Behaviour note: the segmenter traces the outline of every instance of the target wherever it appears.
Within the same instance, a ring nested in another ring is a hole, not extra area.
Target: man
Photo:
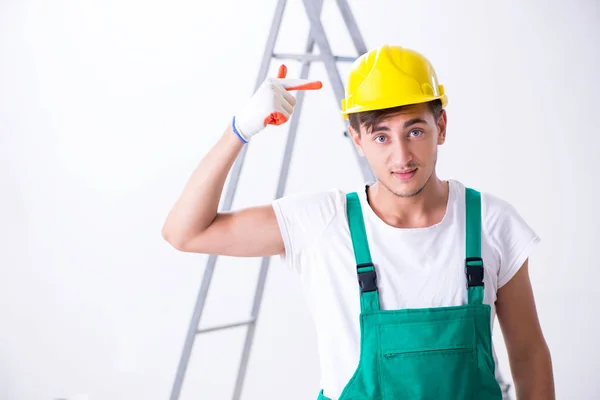
[[[505,339],[518,399],[554,399],[554,389],[550,354],[541,330],[528,275],[528,257],[539,238],[510,204],[496,197],[467,187],[457,180],[441,180],[436,173],[437,147],[446,141],[447,97],[429,61],[415,51],[396,46],[380,46],[357,59],[349,75],[342,111],[350,123],[349,131],[360,154],[366,158],[377,179],[356,192],[346,193],[336,190],[283,197],[266,205],[219,213],[218,206],[227,175],[242,147],[269,124],[282,124],[291,117],[296,102],[289,90],[320,89],[320,83],[286,79],[284,68],[276,79],[266,80],[197,167],[162,228],[164,238],[180,251],[247,257],[280,255],[300,276],[317,329],[322,377],[319,399],[457,399],[498,400],[503,398],[490,332],[497,314]]]

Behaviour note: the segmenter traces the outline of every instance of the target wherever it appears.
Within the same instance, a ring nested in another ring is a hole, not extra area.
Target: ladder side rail
[[[309,18],[311,26],[311,33],[316,43],[319,47],[328,76],[334,92],[335,97],[338,102],[338,107],[340,107],[341,101],[345,96],[345,91],[343,83],[322,23],[318,11],[311,0],[303,0],[308,18]],[[353,150],[363,176],[364,181],[373,182],[375,179],[374,175],[365,158],[360,156],[355,146],[352,144]],[[347,121],[344,122],[347,130]]]
[[[263,295],[266,280],[271,257],[264,257],[262,260],[251,313],[252,324],[248,327],[237,377],[234,391],[233,400],[239,400],[243,386],[250,354]],[[288,133],[276,191],[275,195],[275,199],[282,197],[285,191],[300,117],[305,95],[305,91],[299,91],[296,95],[296,105],[289,123]],[[304,60],[301,65],[300,79],[307,79],[310,71],[311,60]],[[315,42],[310,31],[309,33],[305,48],[305,54],[311,54],[314,50]],[[323,0],[315,0],[318,12],[321,13]]]
[[[211,254],[208,258],[206,265],[202,282],[199,290],[191,320],[189,325],[173,385],[171,393],[170,400],[177,400],[179,399],[183,382],[188,365],[203,310],[217,259],[217,255]],[[281,25],[286,5],[286,0],[278,0],[274,14],[257,79],[255,85],[255,91],[266,77]],[[228,210],[231,208],[247,151],[247,146],[244,146],[240,152],[231,172],[230,179],[225,197],[222,206],[221,210]]]

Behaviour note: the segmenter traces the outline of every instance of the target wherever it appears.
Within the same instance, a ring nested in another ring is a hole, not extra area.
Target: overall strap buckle
[[[368,263],[357,264],[358,276],[358,280],[361,293],[375,291],[377,290],[377,276],[374,267],[373,263],[370,262]],[[361,268],[371,267],[368,271],[360,272]]]
[[[484,286],[484,280],[483,282],[484,274],[483,259],[480,257],[467,257],[465,260],[465,271],[467,278],[467,286],[470,287]]]

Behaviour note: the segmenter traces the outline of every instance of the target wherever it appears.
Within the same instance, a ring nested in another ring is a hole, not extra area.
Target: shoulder
[[[493,193],[482,191],[481,193],[482,215],[488,226],[500,223],[510,218],[519,217],[519,212],[513,204]]]
[[[475,190],[480,194],[481,202],[482,228],[490,232],[498,230],[499,226],[511,222],[514,218],[523,219],[516,207],[511,203],[505,199],[489,191],[480,190],[476,187],[469,187],[462,182],[457,180],[451,180],[452,186],[457,193],[457,198],[464,202],[466,189],[471,189]]]
[[[493,250],[500,263],[498,274],[498,287],[502,287],[505,283],[509,281],[531,254],[534,247],[539,243],[540,239],[535,231],[515,205],[503,198],[488,191],[478,191],[481,195],[482,237]],[[460,181],[457,185],[464,191],[465,187]]]
[[[300,192],[287,195],[273,201],[273,206],[276,211],[297,214],[305,217],[310,216],[315,218],[328,219],[333,218],[340,210],[345,208],[345,198],[346,194],[343,190],[336,188],[331,188],[327,190],[310,192]]]
[[[539,237],[524,217],[514,205],[505,199],[493,193],[481,191],[482,217],[482,226],[484,233],[489,239],[492,244],[504,259],[517,257],[519,255],[509,254],[529,246],[533,243],[539,241]],[[516,262],[524,262],[525,260],[520,258],[516,261],[510,260]]]
[[[281,229],[294,233],[296,237],[316,237],[325,231],[331,222],[336,218],[345,214],[346,198],[346,194],[342,189],[332,188],[327,190],[311,192],[300,192],[288,195],[275,200],[272,203],[273,208]]]
[[[519,211],[516,206],[503,198],[491,192],[481,191],[482,217],[482,226],[490,236],[496,244],[508,240],[507,236],[521,234],[530,237],[536,236],[533,230]]]
[[[300,256],[307,247],[319,240],[331,223],[345,213],[346,193],[339,189],[332,188],[324,191],[294,193],[277,199],[272,202],[273,209],[277,220],[285,248],[283,260],[296,269],[301,270]]]

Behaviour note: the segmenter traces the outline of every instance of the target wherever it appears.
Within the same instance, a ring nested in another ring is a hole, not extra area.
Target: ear
[[[447,115],[446,110],[442,109],[442,110],[439,117],[437,122],[438,134],[438,145],[442,145],[445,141],[446,137],[447,119]]]
[[[360,155],[364,157],[364,153],[362,147],[361,141],[361,137],[359,134],[352,126],[348,125],[348,130],[353,142],[353,143],[357,149]]]

